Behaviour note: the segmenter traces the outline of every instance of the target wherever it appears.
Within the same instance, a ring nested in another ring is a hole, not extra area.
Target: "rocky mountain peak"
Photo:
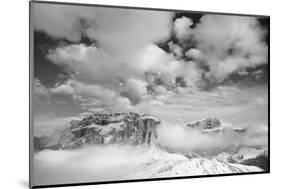
[[[212,129],[217,129],[221,128],[221,122],[220,120],[216,118],[211,117],[209,118],[208,118],[192,122],[187,123],[185,126],[186,127],[192,128],[194,129],[198,129],[202,131]]]
[[[101,144],[103,145],[117,143],[124,143],[136,145],[139,144],[150,144],[157,138],[156,127],[160,124],[159,120],[151,115],[147,114],[142,115],[135,113],[131,112],[129,113],[122,113],[100,114],[93,114],[86,117],[80,120],[71,121],[70,126],[56,134],[58,136],[57,140],[44,145],[44,148],[40,144],[40,149],[48,148],[55,149],[77,148],[83,145],[88,144]],[[34,141],[38,143],[38,140]]]

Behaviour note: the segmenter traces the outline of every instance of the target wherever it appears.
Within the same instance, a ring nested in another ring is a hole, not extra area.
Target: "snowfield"
[[[253,166],[247,166],[239,164],[233,164],[226,162],[218,160],[215,158],[211,159],[203,158],[188,158],[180,154],[172,154],[152,146],[142,157],[144,161],[131,173],[132,174],[127,176],[132,179],[137,178],[153,178],[166,177],[185,176],[189,176],[217,174],[237,173],[248,172],[258,172],[263,170],[257,167]]]
[[[209,159],[201,157],[191,158],[186,157],[180,154],[175,154],[169,153],[153,145],[149,147],[147,146],[130,146],[111,145],[107,146],[94,146],[73,150],[44,150],[35,155],[34,166],[35,170],[34,174],[35,180],[37,185],[50,184],[72,183],[79,182],[94,182],[103,181],[156,178],[186,176],[206,175],[213,174],[239,173],[246,172],[258,172],[263,170],[254,166],[248,166],[237,164],[233,164],[222,161],[215,158]]]

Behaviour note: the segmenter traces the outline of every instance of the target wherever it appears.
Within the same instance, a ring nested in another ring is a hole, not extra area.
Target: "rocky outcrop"
[[[45,148],[46,145],[50,142],[50,138],[46,136],[43,136],[39,137],[34,137],[33,144],[34,142],[34,151],[36,152],[41,150]]]
[[[221,128],[221,123],[219,119],[215,118],[205,118],[207,119],[197,120],[199,121],[190,122],[185,125],[185,127],[199,130],[203,132],[212,131],[219,131]]]
[[[69,126],[62,130],[58,130],[50,137],[34,137],[34,143],[35,151],[39,151],[43,149],[69,149],[78,148],[84,145],[90,145],[125,144],[137,145],[140,144],[152,144],[157,138],[157,127],[160,123],[159,119],[147,114],[142,115],[135,113],[129,113],[96,114],[89,115],[80,120],[75,120],[71,121]],[[183,126],[189,129],[195,129],[205,134],[225,133],[229,131],[241,134],[247,131],[245,129],[237,128],[227,128],[229,129],[222,128],[221,121],[216,118],[207,118],[204,119],[188,123]]]
[[[244,128],[234,127],[230,127],[226,128],[226,127],[223,128],[220,120],[219,119],[210,117],[211,118],[208,118],[192,122],[190,122],[186,124],[185,125],[186,128],[196,129],[203,133],[207,134],[216,133],[222,133],[233,132],[238,134],[242,134],[246,133],[247,130]]]
[[[113,144],[117,143],[118,144],[123,143],[135,145],[140,144],[152,144],[157,137],[156,128],[160,123],[160,121],[154,117],[150,115],[140,115],[136,113],[116,113],[112,114],[94,114],[84,118],[79,121],[71,121],[70,126],[56,134],[56,141],[52,140],[52,144],[45,144],[44,148],[41,145],[40,149],[52,147],[50,148],[55,149],[60,149],[77,148],[83,145],[87,145],[96,144],[100,145]]]

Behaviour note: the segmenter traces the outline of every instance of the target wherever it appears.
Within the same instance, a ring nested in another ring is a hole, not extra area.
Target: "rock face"
[[[116,113],[112,114],[94,114],[84,118],[79,121],[71,121],[70,126],[56,134],[58,136],[55,136],[56,140],[49,143],[44,146],[45,147],[40,146],[40,149],[46,148],[57,149],[63,149],[76,148],[80,147],[85,144],[101,144],[99,145],[108,144],[123,143],[135,145],[140,144],[151,144],[157,137],[156,128],[160,123],[160,121],[152,116],[146,114],[144,115],[140,115],[136,113]]]
[[[34,137],[34,151],[36,152],[41,150],[45,148],[46,144],[47,144],[51,141],[50,140],[47,136],[42,136],[40,137]]]
[[[215,118],[207,118],[205,119],[204,119],[192,122],[187,123],[185,126],[186,127],[194,129],[197,129],[203,132],[214,131],[219,131],[221,128],[221,123],[219,119]]]
[[[210,117],[211,118],[208,118],[192,122],[185,124],[185,127],[199,130],[201,132],[206,134],[217,133],[224,133],[228,132],[228,131],[237,133],[238,134],[244,134],[247,130],[244,128],[237,128],[239,127],[232,128],[234,127],[228,128],[223,128],[219,119]]]

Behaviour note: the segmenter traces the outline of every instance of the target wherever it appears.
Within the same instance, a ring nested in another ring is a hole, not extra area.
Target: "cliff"
[[[84,118],[79,121],[74,121],[70,122],[70,126],[61,131],[55,133],[52,140],[47,144],[42,142],[36,138],[35,143],[35,147],[38,146],[41,148],[34,150],[51,149],[69,149],[81,147],[83,145],[100,144],[98,145],[114,144],[118,144],[123,143],[135,145],[140,144],[151,144],[157,137],[156,128],[160,123],[160,121],[154,117],[146,114],[142,115],[135,113],[116,113],[112,114],[94,114]]]

